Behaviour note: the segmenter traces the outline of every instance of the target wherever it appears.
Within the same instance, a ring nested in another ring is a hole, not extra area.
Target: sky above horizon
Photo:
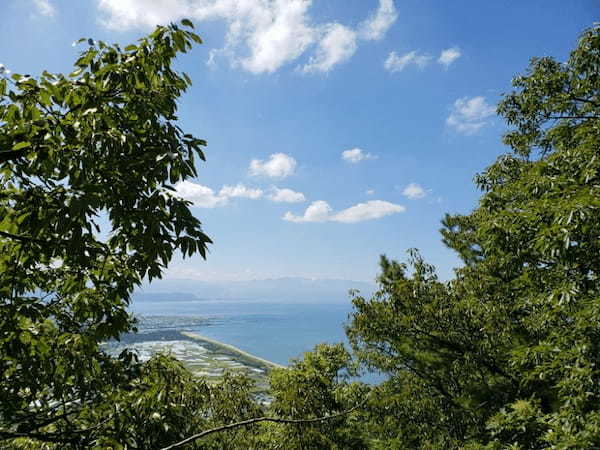
[[[208,258],[174,259],[166,277],[219,281],[288,277],[329,278],[372,281],[377,273],[380,253],[404,261],[408,248],[417,248],[446,280],[460,261],[441,242],[439,230],[444,213],[467,213],[475,207],[479,195],[472,178],[507,150],[500,141],[507,127],[494,110],[503,93],[511,91],[511,78],[525,71],[531,57],[550,56],[565,61],[582,31],[600,18],[600,2],[593,0],[540,0],[524,2],[377,0],[1,0],[0,21],[5,37],[0,42],[0,63],[13,73],[70,72],[80,49],[71,43],[84,36],[127,45],[159,25],[189,17],[205,42],[177,60],[177,68],[189,74],[194,84],[180,100],[179,121],[184,130],[208,141],[207,163],[199,162],[199,176],[176,186],[180,195],[194,202],[193,211],[213,241]]]

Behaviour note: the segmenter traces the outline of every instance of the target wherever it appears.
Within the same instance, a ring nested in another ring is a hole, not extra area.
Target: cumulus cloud
[[[327,26],[319,42],[318,47],[314,55],[310,58],[308,63],[301,70],[309,73],[314,72],[329,72],[334,66],[351,58],[354,54],[357,48],[356,37],[356,32],[338,23],[334,23]]]
[[[249,169],[249,173],[254,176],[265,176],[273,178],[284,178],[294,173],[297,164],[295,159],[292,157],[283,153],[276,153],[271,155],[267,161],[263,161],[258,159],[253,159],[250,164]]]
[[[461,50],[457,47],[453,47],[444,50],[441,52],[437,62],[447,68],[462,55]]]
[[[330,206],[327,202],[320,200],[312,202],[305,211],[304,216],[297,216],[290,212],[286,212],[283,218],[284,220],[298,223],[305,222],[324,222],[330,220],[332,210]]]
[[[283,217],[284,220],[297,223],[318,222],[328,222],[355,223],[364,221],[378,219],[393,214],[406,211],[403,206],[380,200],[372,200],[364,203],[360,203],[336,213],[333,213],[329,203],[319,200],[314,202],[307,208],[302,216],[298,216],[288,211]]]
[[[263,196],[263,191],[259,189],[248,188],[242,184],[238,184],[234,186],[224,185],[217,195],[213,189],[206,186],[185,180],[175,185],[176,195],[192,202],[196,207],[209,208],[213,208],[226,205],[230,198],[238,198],[257,199]]]
[[[423,187],[416,183],[411,183],[406,186],[402,192],[403,195],[410,199],[419,199],[424,197],[428,194]]]
[[[370,153],[365,153],[362,149],[358,148],[354,148],[352,149],[346,150],[342,152],[341,157],[343,160],[354,164],[364,160],[377,159],[377,156]]]
[[[56,11],[55,7],[51,4],[49,0],[33,0],[33,2],[38,12],[42,15],[46,16],[51,17],[55,15]]]
[[[281,203],[293,203],[304,202],[306,199],[303,193],[294,191],[290,189],[286,188],[278,188],[274,186],[272,193],[268,195],[268,198],[274,202]]]
[[[263,191],[260,189],[249,188],[239,183],[235,186],[224,185],[219,192],[220,197],[230,198],[234,198],[236,197],[241,198],[258,199],[263,195]]]
[[[216,195],[214,191],[209,187],[188,181],[183,181],[175,184],[176,193],[178,196],[190,201],[193,202],[194,206],[206,208],[213,208],[222,205],[227,202],[227,198]]]
[[[380,40],[397,19],[397,12],[393,0],[380,0],[378,9],[365,21],[359,26],[359,35],[362,39],[369,40]]]
[[[241,17],[235,19],[233,25],[229,26],[228,41],[233,48],[241,41],[245,41],[250,50],[250,56],[241,59],[241,65],[247,70],[253,73],[273,72],[284,64],[297,58],[315,41],[316,35],[315,30],[308,25],[307,11],[311,2],[303,0],[287,0],[289,1],[266,2],[249,1],[241,3],[255,3],[254,8],[259,8],[249,12],[247,18]],[[249,24],[250,28],[244,30]]]
[[[403,70],[410,65],[414,65],[421,69],[428,65],[432,58],[429,54],[419,54],[418,51],[412,51],[401,56],[397,55],[393,50],[388,56],[384,64],[385,69],[392,73],[399,72]]]
[[[210,63],[214,63],[217,55],[221,53],[229,57],[234,65],[254,73],[273,72],[285,64],[298,58],[317,38],[316,29],[310,25],[311,20],[308,13],[312,0],[166,0],[97,0],[99,8],[103,14],[102,24],[107,28],[121,30],[136,28],[146,28],[175,21],[187,17],[199,22],[221,20],[225,22],[227,26],[225,45],[221,52],[211,51]]]
[[[488,124],[487,118],[495,114],[495,107],[487,103],[484,97],[480,96],[470,98],[466,97],[458,99],[454,102],[453,107],[449,116],[446,121],[446,124],[460,133],[467,135],[472,135]]]
[[[253,73],[270,73],[295,60],[314,47],[315,51],[303,70],[307,72],[327,72],[335,65],[350,58],[356,50],[357,39],[370,40],[381,39],[396,19],[396,11],[392,0],[379,0],[378,9],[361,24],[358,32],[335,22],[316,24],[309,11],[314,0],[100,0],[96,0],[102,15],[101,23],[109,29],[124,30],[134,28],[146,28],[175,21],[187,17],[199,22],[220,20],[226,22],[227,30],[224,49],[211,49],[209,63],[214,66],[217,56],[224,55],[235,65]]]

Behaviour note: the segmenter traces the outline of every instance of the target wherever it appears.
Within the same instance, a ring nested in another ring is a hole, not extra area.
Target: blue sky
[[[180,100],[180,122],[185,130],[207,140],[207,162],[200,164],[198,178],[178,187],[180,194],[196,202],[193,210],[214,242],[206,262],[199,257],[174,260],[167,277],[209,280],[234,280],[291,276],[372,280],[377,272],[378,254],[404,259],[406,248],[418,247],[428,261],[437,266],[442,277],[448,279],[459,260],[439,240],[440,221],[445,213],[468,213],[475,205],[479,195],[471,180],[505,150],[499,140],[506,127],[493,113],[501,94],[509,91],[512,77],[525,70],[532,56],[552,56],[565,61],[580,32],[600,17],[600,4],[594,0],[545,0],[524,2],[387,0],[1,0],[0,19],[4,37],[0,42],[0,63],[13,72],[35,74],[45,70],[68,73],[79,50],[70,44],[82,36],[127,44],[151,30],[154,24],[190,18],[205,42],[178,60],[178,67],[188,73],[195,84]]]

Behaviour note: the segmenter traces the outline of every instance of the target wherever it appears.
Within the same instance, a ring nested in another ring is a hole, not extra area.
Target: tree
[[[412,252],[409,265],[381,258],[380,290],[370,300],[354,297],[355,310],[347,332],[362,363],[389,373],[391,378],[381,387],[389,393],[372,407],[371,429],[380,430],[382,414],[390,448],[600,448],[600,175],[600,26],[596,25],[582,33],[578,45],[565,64],[550,58],[533,58],[528,73],[513,80],[515,91],[505,96],[497,110],[512,128],[503,139],[511,149],[475,179],[483,194],[476,209],[468,215],[447,215],[443,222],[443,242],[458,253],[464,263],[450,282],[441,282],[417,252]]]
[[[297,424],[272,426],[266,430],[267,441],[263,448],[281,448],[276,444],[285,442],[285,449],[361,449],[366,448],[362,438],[359,425],[360,411],[369,389],[361,383],[348,381],[353,373],[351,356],[342,344],[318,344],[311,353],[306,351],[302,359],[293,361],[289,367],[273,370],[270,376],[270,393],[273,399],[268,411],[275,417],[284,417],[299,420]],[[310,419],[335,415],[339,414],[338,418],[310,423],[302,422]],[[357,410],[346,414],[338,413],[351,410]]]
[[[109,436],[122,412],[116,408],[122,395],[131,390],[148,369],[140,366],[130,352],[113,359],[101,350],[100,343],[134,329],[134,321],[127,311],[131,293],[143,278],[159,278],[176,250],[187,256],[198,253],[204,256],[210,240],[202,231],[200,222],[190,213],[189,203],[175,196],[172,184],[196,175],[195,157],[203,158],[204,141],[184,132],[176,123],[177,99],[191,83],[188,76],[174,71],[171,64],[178,53],[186,53],[200,38],[190,30],[191,22],[184,20],[181,25],[158,27],[152,34],[125,48],[89,39],[70,76],[45,72],[39,78],[17,75],[0,77],[0,433],[0,440],[25,437],[41,442],[56,443],[58,447],[90,447],[99,435]],[[100,419],[94,411],[106,411]]]

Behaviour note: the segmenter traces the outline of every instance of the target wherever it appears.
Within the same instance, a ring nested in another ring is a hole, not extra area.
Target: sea
[[[318,343],[348,343],[343,326],[348,322],[352,307],[351,301],[334,303],[298,302],[266,302],[258,300],[243,300],[171,299],[161,300],[157,298],[150,300],[144,299],[132,301],[130,310],[139,320],[139,331],[176,330],[191,331],[233,346],[257,356],[282,365],[288,365],[291,359],[301,357],[303,353],[312,350]]]

